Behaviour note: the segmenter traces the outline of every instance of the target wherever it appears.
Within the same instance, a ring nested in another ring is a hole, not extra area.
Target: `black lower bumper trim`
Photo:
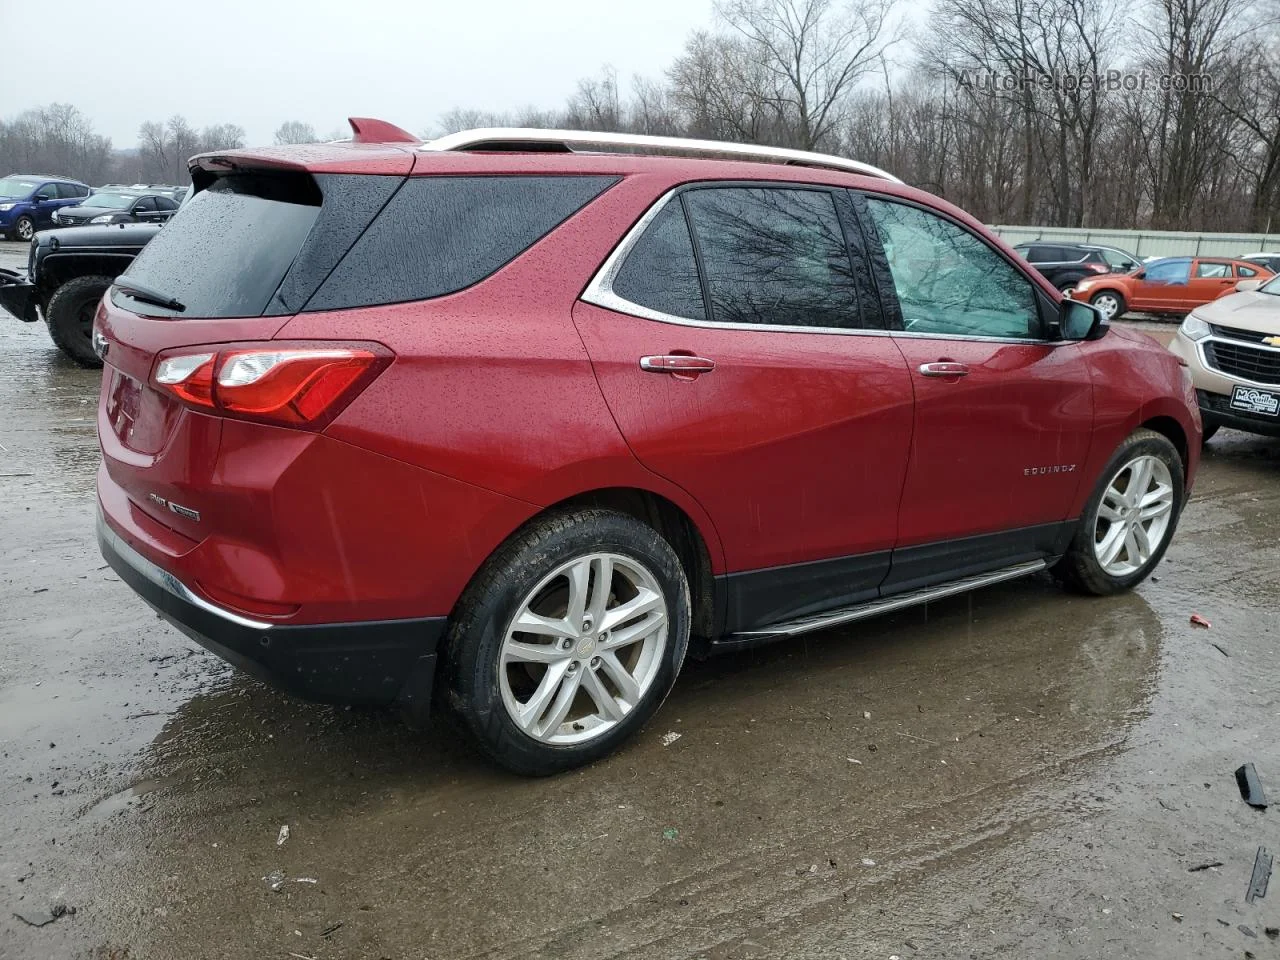
[[[1271,437],[1280,437],[1280,417],[1268,417],[1260,415],[1252,415],[1233,410],[1230,406],[1230,397],[1201,390],[1197,390],[1203,427],[1224,427]],[[1280,387],[1262,389],[1270,389],[1274,392],[1280,392]]]
[[[0,306],[19,319],[26,322],[38,321],[36,287],[22,275],[6,270],[0,270]]]
[[[240,668],[284,690],[309,699],[327,703],[389,705],[397,702],[419,712],[429,703],[437,646],[446,625],[445,617],[384,621],[291,625],[257,621],[223,610],[208,602],[125,543],[98,514],[98,540],[102,554],[116,573],[166,620],[201,645]]]

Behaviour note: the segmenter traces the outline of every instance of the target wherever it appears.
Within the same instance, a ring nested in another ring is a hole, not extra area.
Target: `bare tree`
[[[764,67],[770,82],[764,97],[773,104],[791,145],[811,151],[827,143],[841,120],[849,95],[862,79],[878,70],[888,47],[898,39],[890,24],[893,0],[853,0],[841,7],[832,0],[721,0],[716,9],[730,27],[744,38],[751,53]]]
[[[312,125],[300,121],[292,120],[283,123],[277,128],[274,134],[274,142],[278,145],[316,143],[319,139]]]

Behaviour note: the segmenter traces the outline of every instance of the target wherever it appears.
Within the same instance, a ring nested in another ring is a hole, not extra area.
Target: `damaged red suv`
[[[180,630],[232,662],[306,698],[427,710],[434,694],[494,760],[520,773],[547,774],[606,755],[648,720],[673,686],[687,652],[741,649],[1049,569],[1074,588],[1099,595],[1130,588],[1148,575],[1168,547],[1198,463],[1201,428],[1191,382],[1175,357],[1143,335],[1109,327],[1092,307],[1060,298],[1026,263],[965,213],[874,168],[839,158],[739,145],[549,131],[477,131],[423,144],[386,123],[355,121],[353,142],[201,155],[192,161],[194,196],[105,295],[93,341],[105,364],[100,406],[99,538],[103,554],[126,583]]]

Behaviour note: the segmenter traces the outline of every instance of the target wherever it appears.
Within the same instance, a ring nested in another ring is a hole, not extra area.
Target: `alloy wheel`
[[[642,701],[659,672],[667,640],[669,618],[666,600],[655,576],[635,559],[611,553],[595,553],[574,558],[550,573],[523,599],[507,628],[497,661],[498,677],[503,703],[513,721],[526,735],[546,744],[578,744],[601,737],[618,724]]]
[[[1092,304],[1099,309],[1105,319],[1109,320],[1114,319],[1119,309],[1119,301],[1113,294],[1102,294],[1092,301]]]
[[[1169,467],[1161,458],[1151,455],[1141,455],[1123,465],[1109,483],[1098,506],[1094,535],[1095,556],[1104,573],[1114,577],[1128,576],[1141,569],[1161,547],[1170,530],[1173,518],[1174,490]]]
[[[34,227],[32,222],[27,218],[24,217],[19,219],[16,225],[16,230],[18,238],[22,241],[30,241],[34,234]]]

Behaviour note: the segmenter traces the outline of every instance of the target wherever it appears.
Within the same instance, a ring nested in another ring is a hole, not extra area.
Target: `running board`
[[[934,601],[1005,581],[1014,579],[1046,569],[1050,565],[1048,560],[1036,560],[981,574],[974,575],[946,583],[772,625],[735,633],[713,644],[717,649],[751,645],[765,640],[784,638],[833,627]]]

